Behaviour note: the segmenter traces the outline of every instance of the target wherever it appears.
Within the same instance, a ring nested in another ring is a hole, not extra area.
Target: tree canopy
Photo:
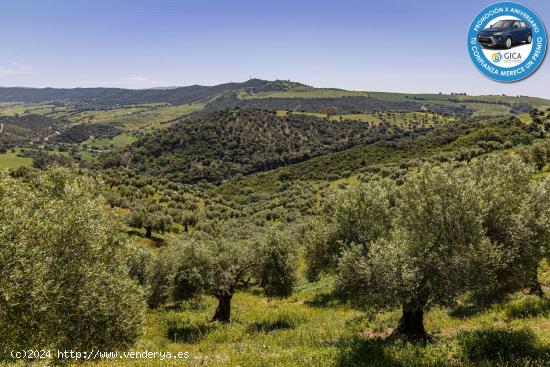
[[[426,337],[423,322],[423,311],[434,305],[452,306],[460,295],[471,294],[479,300],[493,300],[531,285],[536,272],[538,264],[547,251],[548,221],[547,208],[548,182],[531,183],[531,168],[517,158],[491,156],[465,165],[422,166],[417,173],[409,175],[401,186],[392,188],[382,183],[365,184],[336,195],[327,205],[313,232],[313,240],[308,252],[309,273],[315,275],[321,270],[337,272],[335,292],[343,298],[379,308],[402,307],[403,315],[396,331],[414,339]]]
[[[129,277],[126,258],[129,245],[122,233],[119,222],[108,212],[104,210],[104,201],[100,193],[101,186],[98,181],[75,170],[58,167],[27,177],[26,181],[12,178],[4,171],[0,172],[0,288],[0,349],[8,356],[10,350],[16,348],[27,349],[49,347],[58,349],[89,350],[93,348],[107,350],[126,348],[132,345],[140,334],[144,315],[144,300],[142,288]]]
[[[154,265],[152,275],[152,290],[150,303],[154,308],[164,303],[187,299],[204,293],[214,296],[218,301],[218,307],[213,317],[214,321],[230,322],[230,301],[238,286],[246,286],[252,278],[262,287],[268,296],[283,297],[290,295],[295,278],[296,262],[296,249],[291,241],[285,236],[272,234],[253,239],[217,238],[201,235],[197,237],[182,237],[179,242],[161,251]]]

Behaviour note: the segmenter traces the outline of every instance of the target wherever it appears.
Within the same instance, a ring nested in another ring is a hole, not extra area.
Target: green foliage
[[[16,106],[20,114],[43,113],[60,119],[33,117],[11,119],[4,127],[11,135],[0,135],[8,149],[32,141],[32,149],[25,149],[41,169],[57,161],[42,151],[64,149],[74,158],[81,148],[91,155],[114,148],[115,141],[87,139],[78,146],[62,146],[56,138],[45,139],[54,127],[73,142],[85,136],[116,133],[111,127],[135,130],[116,137],[138,141],[114,154],[106,154],[102,170],[95,165],[93,175],[104,178],[102,216],[123,213],[132,227],[145,229],[145,234],[164,246],[150,250],[153,240],[134,238],[140,245],[124,243],[119,225],[104,238],[92,230],[82,243],[63,242],[65,247],[91,246],[93,235],[101,251],[112,254],[104,243],[122,249],[113,261],[125,268],[122,289],[111,278],[123,274],[94,263],[93,270],[105,275],[105,284],[90,275],[92,265],[81,266],[82,291],[105,292],[106,298],[67,294],[83,302],[71,320],[86,318],[104,320],[120,311],[120,338],[102,321],[93,322],[95,345],[118,348],[140,331],[134,323],[141,315],[130,290],[134,288],[147,295],[150,310],[143,337],[136,348],[191,350],[198,364],[256,366],[260,365],[379,366],[546,366],[549,357],[532,337],[519,335],[526,351],[502,357],[495,350],[501,341],[505,350],[522,345],[515,335],[485,335],[453,337],[462,330],[484,329],[487,325],[508,323],[512,328],[531,327],[543,342],[548,339],[547,304],[544,298],[524,297],[487,311],[477,305],[477,314],[457,319],[438,306],[454,305],[455,300],[492,302],[536,282],[537,261],[550,253],[548,149],[546,113],[524,114],[536,104],[546,105],[546,101],[527,98],[389,94],[320,90],[286,82],[255,82],[167,91],[106,91],[92,90],[50,93],[76,102],[47,106]],[[51,325],[62,307],[43,298],[42,289],[60,295],[68,285],[49,275],[62,266],[28,244],[17,251],[32,254],[0,285],[30,289],[18,315],[10,310],[9,317],[27,320],[24,329],[37,327],[38,333],[5,331],[23,346],[36,347],[57,336],[75,335],[74,344],[92,345],[73,329],[60,331]],[[425,345],[385,338],[395,326],[400,311],[374,312],[401,306],[409,315],[425,313],[424,323],[436,336]],[[22,201],[9,200],[4,208],[37,206],[34,217],[25,219],[26,227],[14,226],[14,238],[30,232],[31,224],[46,222],[45,209],[25,192]],[[36,170],[21,169],[10,174],[31,193],[44,176]],[[114,106],[110,103],[139,102],[144,98],[194,102],[188,105]],[[76,219],[53,212],[55,231],[72,236]],[[231,308],[236,309],[235,323],[223,326],[207,322],[217,304],[215,319],[228,321]],[[333,121],[305,115],[320,111],[325,106],[335,106]],[[302,255],[305,254],[309,279],[317,279],[324,272],[332,273],[314,285],[303,279]],[[205,106],[209,115],[183,122],[183,116]],[[224,108],[236,106],[295,110],[275,112]],[[17,211],[0,222],[3,231],[18,216]],[[44,92],[13,90],[34,99]],[[457,118],[474,112],[476,116],[491,113],[500,117]],[[58,197],[56,205],[72,212],[73,208]],[[481,159],[493,150],[506,157]],[[341,300],[361,304],[366,315]],[[147,136],[146,129],[174,126]],[[39,314],[42,320],[31,325],[28,315]],[[111,300],[120,305],[115,312],[105,305]],[[59,252],[68,264],[72,262],[60,246]],[[541,283],[547,284],[547,272],[541,271]],[[501,117],[512,110],[518,117]],[[5,305],[4,293],[0,293],[0,307]],[[535,172],[520,161],[536,166]],[[107,260],[97,254],[99,264]]]
[[[128,243],[121,233],[120,225],[111,215],[103,210],[104,204],[97,181],[72,169],[53,168],[35,176],[28,176],[27,180],[13,179],[4,172],[0,172],[0,292],[0,346],[3,356],[8,356],[11,349],[40,349],[49,348],[81,350],[99,349],[106,350],[129,348],[141,334],[144,306],[142,289],[129,277],[126,262]]]
[[[152,293],[150,304],[154,307],[171,302],[176,302],[194,297],[204,293],[214,296],[223,304],[227,304],[228,311],[227,318],[219,321],[229,321],[230,303],[231,298],[242,281],[246,285],[255,275],[268,295],[283,297],[291,294],[295,276],[296,251],[287,240],[276,237],[263,237],[259,240],[239,239],[235,237],[212,238],[204,233],[189,237],[183,237],[175,244],[160,251],[153,268],[151,281]]]
[[[308,277],[313,280],[318,278],[320,271],[329,271],[335,268],[343,251],[354,244],[362,246],[361,252],[367,254],[370,243],[389,233],[391,218],[391,199],[393,188],[391,182],[379,182],[375,181],[368,184],[359,184],[343,192],[334,192],[330,193],[312,233],[306,252],[306,258],[308,262]]]
[[[532,167],[525,165],[519,158],[493,155],[472,162],[471,168],[482,194],[483,207],[486,211],[483,222],[487,237],[498,246],[502,254],[503,265],[497,272],[497,283],[486,295],[480,292],[475,296],[487,301],[527,287],[536,278],[538,264],[544,255],[544,248],[547,246],[550,226],[549,219],[546,215],[550,201],[549,184],[544,181],[540,183],[531,182]]]
[[[341,269],[336,287],[349,294],[360,291],[373,303],[381,305],[410,304],[422,307],[432,304],[451,304],[457,295],[466,290],[492,286],[495,280],[492,274],[499,254],[497,250],[484,236],[482,202],[473,180],[465,174],[450,168],[436,168],[424,165],[417,175],[410,176],[400,188],[397,194],[393,220],[393,228],[389,237],[380,239],[372,244],[368,257],[358,256],[356,249],[349,250],[342,256]],[[359,289],[349,288],[358,285],[356,281],[348,282],[354,261],[358,261],[359,278],[364,280]]]
[[[306,160],[312,157],[327,153],[346,149],[361,144],[374,142],[392,133],[383,126],[372,126],[360,121],[345,121],[335,124],[325,119],[293,114],[282,118],[271,112],[256,110],[226,109],[189,122],[185,121],[147,135],[133,143],[122,151],[106,154],[101,159],[103,167],[128,167],[156,176],[162,175],[176,181],[196,183],[202,180],[215,182],[219,182],[236,175],[268,170]]]
[[[11,149],[20,146],[24,145],[31,141],[38,142],[49,136],[63,124],[59,121],[49,117],[35,114],[29,114],[22,116],[0,116],[0,153],[4,153],[7,149]]]
[[[147,249],[141,246],[136,245],[128,247],[128,268],[130,277],[138,282],[141,286],[146,286],[151,267],[153,261],[151,252]]]
[[[171,216],[164,214],[163,209],[159,204],[152,204],[146,207],[140,205],[132,209],[130,214],[127,219],[128,226],[129,225],[136,228],[145,228],[147,238],[151,238],[153,232],[159,232],[163,233],[169,230],[172,224],[173,220]]]
[[[370,178],[385,177],[396,179],[412,168],[424,163],[436,164],[453,161],[467,161],[496,150],[508,149],[520,144],[530,144],[535,137],[527,131],[524,124],[514,118],[497,118],[491,119],[480,118],[460,120],[429,129],[419,129],[410,134],[404,131],[372,144],[361,145],[342,151],[326,154],[262,175],[254,175],[245,179],[243,184],[260,189],[272,186],[282,172],[287,181],[303,180],[312,181],[332,181],[354,175],[363,175]],[[484,128],[489,128],[500,135],[499,141],[486,140],[490,135],[477,136],[477,131]],[[221,186],[231,186],[231,181]]]
[[[80,143],[86,140],[92,136],[97,139],[106,138],[112,138],[121,133],[121,129],[117,127],[111,125],[105,124],[81,124],[72,126],[65,129],[60,134],[56,136],[56,140],[66,143]]]
[[[423,335],[422,314],[424,309],[433,305],[451,306],[458,297],[466,293],[472,294],[478,300],[489,301],[536,284],[537,265],[547,252],[549,229],[548,209],[550,201],[547,181],[531,182],[532,169],[517,158],[493,155],[473,161],[468,165],[421,166],[417,173],[405,177],[403,185],[393,189],[377,183],[359,185],[336,197],[328,200],[321,219],[314,229],[312,245],[308,249],[308,268],[315,275],[318,270],[337,270],[335,289],[339,296],[359,304],[386,307],[403,306],[404,314],[398,330],[403,331],[406,323],[416,323],[416,332]]]
[[[296,244],[291,241],[290,239],[274,233],[270,233],[263,239],[262,243],[258,245],[257,254],[258,261],[257,272],[257,276],[260,280],[260,284],[264,289],[266,295],[272,297],[286,297],[291,295],[296,278],[297,265],[298,261]]]
[[[49,154],[45,152],[41,151],[29,151],[25,152],[25,157],[32,157],[33,159],[32,166],[36,168],[43,169],[52,166],[56,165],[65,166],[69,166],[73,165],[75,161],[70,157],[59,154]]]
[[[157,256],[154,261],[149,273],[147,283],[150,287],[150,291],[148,299],[148,305],[152,308],[157,308],[172,301],[174,292],[173,286],[175,274],[174,273],[179,259],[183,260],[183,253],[177,253],[172,246],[162,251],[162,256]],[[193,294],[192,290],[185,289],[184,295]],[[184,298],[183,295],[176,294],[176,298]],[[168,251],[174,256],[167,255]]]

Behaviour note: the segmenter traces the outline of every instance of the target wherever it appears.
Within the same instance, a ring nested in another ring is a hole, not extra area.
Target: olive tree
[[[530,263],[531,267],[526,268],[528,286],[531,293],[540,296],[545,296],[539,280],[537,268],[541,258],[550,259],[550,177],[548,177],[540,181],[535,181],[530,184],[528,200],[523,204],[517,218],[520,223],[519,229],[522,229],[517,237],[521,238],[525,245],[532,250],[528,251],[534,256]],[[522,255],[528,257],[529,253],[521,252]]]
[[[326,114],[327,119],[329,119],[338,112],[338,109],[336,107],[332,106],[326,106],[321,109],[321,113]]]
[[[422,314],[432,305],[451,305],[460,295],[469,294],[479,301],[493,301],[515,291],[530,287],[537,293],[542,294],[536,278],[538,262],[549,253],[550,208],[549,179],[540,182],[532,181],[532,169],[516,157],[489,156],[464,165],[434,167],[422,166],[419,173],[408,176],[402,186],[388,191],[380,184],[360,185],[329,200],[313,232],[312,240],[308,247],[308,267],[314,279],[320,270],[337,272],[336,293],[342,297],[367,305],[382,307],[402,307],[403,314],[396,332],[411,338],[426,338]]]
[[[522,162],[519,158],[499,155],[490,156],[476,160],[468,167],[474,176],[482,196],[483,205],[486,211],[483,222],[487,237],[500,248],[504,255],[502,267],[497,272],[498,280],[497,285],[491,289],[488,294],[476,294],[480,301],[490,302],[503,297],[511,293],[528,287],[535,293],[541,294],[541,289],[537,277],[538,266],[545,252],[544,247],[548,245],[548,208],[550,204],[548,196],[548,189],[545,184],[532,181],[533,167]]]
[[[127,219],[127,224],[136,228],[144,228],[146,232],[145,234],[146,238],[152,238],[153,231],[163,233],[169,230],[173,222],[172,217],[165,213],[161,205],[156,203],[147,206],[137,205],[132,209]]]
[[[296,258],[296,249],[288,238],[275,234],[263,236],[259,239],[241,239],[214,237],[194,234],[196,235],[182,237],[179,242],[162,250],[159,254],[152,271],[152,299],[150,303],[153,307],[172,301],[181,301],[204,293],[215,297],[219,303],[211,321],[230,322],[232,297],[239,285],[247,286],[249,278],[254,278],[268,296],[283,297],[290,295],[295,278]]]
[[[331,272],[335,270],[342,252],[353,244],[362,246],[362,250],[366,253],[370,243],[388,234],[391,227],[391,210],[394,187],[390,181],[374,181],[367,184],[358,184],[345,191],[332,191],[327,198],[312,232],[306,248],[306,259],[308,264],[307,275],[310,280],[317,280],[321,272]]]
[[[351,223],[364,220],[362,229],[367,235],[362,238],[356,237],[346,246],[340,247],[335,290],[341,297],[358,301],[365,305],[380,308],[401,307],[402,315],[395,332],[411,339],[425,339],[426,335],[423,322],[424,312],[432,305],[451,305],[458,296],[467,291],[492,286],[496,280],[495,272],[500,260],[498,248],[486,238],[483,223],[485,213],[478,186],[472,176],[463,171],[423,166],[418,173],[406,178],[404,183],[393,194],[385,193],[383,185],[371,184],[354,189],[349,194],[350,206],[357,199],[359,190],[364,191],[359,197],[371,198],[361,210],[346,210],[346,215],[335,223]],[[345,196],[336,207],[347,207]],[[367,210],[366,207],[379,208],[383,201],[383,210]]]
[[[402,307],[402,314],[396,332],[410,339],[426,339],[423,321],[424,310],[433,305],[450,305],[463,292],[493,286],[497,280],[494,274],[500,259],[498,249],[486,237],[483,225],[484,211],[481,195],[471,176],[461,171],[423,166],[418,174],[408,177],[396,195],[392,229],[389,235],[372,243],[367,254],[359,253],[357,247],[346,250],[340,261],[337,282],[341,292],[348,295],[357,292],[365,302],[380,307]]]
[[[48,348],[82,350],[99,349],[108,350],[130,347],[141,333],[145,304],[141,287],[129,277],[125,256],[129,244],[123,235],[120,224],[104,206],[105,202],[100,193],[101,186],[99,182],[72,169],[56,167],[24,179],[14,179],[5,172],[0,172],[0,331],[0,351],[5,352],[14,349],[33,349]]]

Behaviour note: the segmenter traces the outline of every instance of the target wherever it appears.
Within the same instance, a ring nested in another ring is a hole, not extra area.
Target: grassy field
[[[31,166],[34,159],[30,158],[21,157],[17,156],[20,150],[16,148],[15,152],[9,151],[3,154],[0,154],[0,168],[10,168],[15,169],[24,166]]]
[[[494,104],[478,103],[467,103],[468,108],[474,110],[473,117],[482,116],[495,116],[504,115],[510,113],[511,109],[507,106]]]
[[[132,350],[141,351],[190,352],[190,357],[185,360],[125,360],[124,365],[139,366],[238,366],[245,367],[268,366],[383,366],[391,367],[451,366],[547,366],[550,361],[550,301],[521,295],[513,300],[480,311],[465,307],[452,309],[435,308],[427,313],[425,323],[433,339],[426,345],[406,343],[389,337],[399,318],[398,310],[376,313],[354,309],[333,299],[330,292],[331,280],[327,277],[319,283],[300,282],[294,295],[284,300],[267,299],[255,291],[239,292],[233,298],[232,324],[225,325],[209,322],[215,308],[215,300],[206,296],[199,302],[192,302],[176,308],[148,312],[144,335]],[[104,360],[87,365],[120,366],[120,361]],[[547,265],[542,279],[548,282],[550,273]]]
[[[102,150],[106,150],[111,148],[111,146],[115,148],[121,148],[126,146],[138,139],[134,136],[127,134],[120,134],[110,139],[106,138],[98,139],[88,139],[82,142],[81,145],[85,145],[93,147],[97,147],[97,148]]]
[[[29,114],[36,114],[47,115],[53,118],[59,118],[66,117],[70,109],[68,106],[57,106],[46,104],[34,104],[17,102],[9,103],[0,103],[0,116],[9,116]]]
[[[205,105],[198,103],[193,104],[178,105],[158,104],[151,104],[123,107],[109,110],[91,111],[87,111],[67,116],[69,120],[76,124],[81,123],[106,123],[122,125],[127,130],[133,131],[142,129],[153,128],[189,114],[203,109]]]
[[[24,113],[25,109],[25,105],[24,103],[12,102],[3,102],[1,103],[0,104],[0,116],[13,116],[17,114],[20,114]]]
[[[5,103],[0,103],[0,115],[8,116],[30,114],[39,114],[48,116],[54,118],[64,119],[74,124],[83,123],[117,123],[129,130],[137,130],[146,128],[157,127],[178,118],[203,109],[205,104],[195,103],[181,105],[159,104],[148,104],[128,106],[106,110],[92,110],[80,112],[75,112],[73,107],[69,106],[57,106],[45,104]]]

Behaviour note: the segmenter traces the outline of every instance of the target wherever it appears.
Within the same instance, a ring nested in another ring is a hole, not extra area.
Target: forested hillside
[[[473,111],[462,105],[446,105],[434,103],[423,104],[413,101],[391,101],[378,99],[367,96],[349,96],[326,98],[322,97],[316,98],[303,98],[297,97],[287,98],[281,97],[275,98],[271,97],[263,98],[239,99],[233,92],[219,97],[206,105],[205,111],[212,111],[233,106],[239,106],[245,108],[256,108],[274,110],[285,110],[297,112],[323,112],[327,106],[334,109],[334,113],[338,114],[371,113],[382,111],[407,112],[425,111],[456,116],[469,116]]]
[[[202,118],[181,122],[170,127],[144,136],[121,151],[102,157],[103,167],[126,167],[157,176],[164,176],[183,182],[196,182],[202,180],[218,182],[236,175],[268,170],[306,160],[313,157],[328,153],[351,148],[357,145],[368,144],[383,139],[389,139],[411,133],[398,127],[387,128],[383,125],[378,125],[357,121],[343,121],[335,123],[322,118],[291,114],[281,117],[272,112],[252,109],[246,110],[236,108],[212,113]]]
[[[30,141],[40,141],[52,135],[55,135],[55,131],[60,128],[62,122],[49,117],[36,114],[30,114],[22,116],[0,116],[0,152],[4,152],[8,149],[14,148],[21,145],[24,145]]]
[[[204,102],[222,93],[244,89],[253,92],[277,90],[285,90],[284,84],[256,79],[241,83],[229,83],[212,86],[203,86],[197,85],[166,89],[157,89],[135,90],[115,88],[86,88],[62,89],[46,88],[42,89],[32,88],[0,88],[0,102],[27,102],[32,103],[55,102],[70,102],[88,105],[106,106],[111,105],[124,105],[154,103],[162,103],[183,104],[197,102]]]

